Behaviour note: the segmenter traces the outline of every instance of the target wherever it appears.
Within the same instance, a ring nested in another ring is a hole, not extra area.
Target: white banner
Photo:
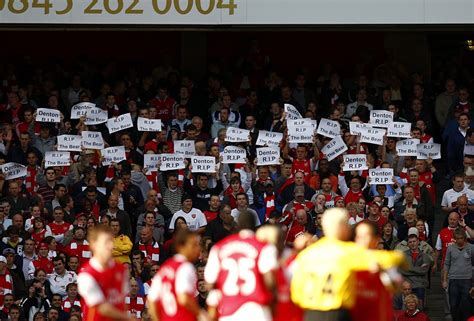
[[[59,110],[46,108],[38,108],[36,111],[36,119],[34,119],[38,122],[43,122],[60,123],[60,120],[61,114]]]
[[[341,130],[339,122],[331,120],[324,118],[323,117],[320,121],[319,126],[316,133],[330,138],[333,138],[337,136],[340,136],[341,132]]]
[[[102,163],[104,166],[108,166],[114,163],[118,164],[122,161],[126,160],[126,156],[125,147],[123,146],[115,146],[107,148],[106,148],[101,151],[101,155],[103,156],[103,160]]]
[[[374,110],[370,111],[370,118],[369,123],[373,124],[373,126],[378,127],[383,127],[385,128],[389,126],[389,124],[393,122],[393,118],[394,116],[393,112],[381,110]]]
[[[138,131],[158,132],[162,131],[162,124],[160,119],[150,119],[139,117],[138,116],[137,125]]]
[[[12,162],[10,162],[0,166],[0,168],[3,174],[5,180],[9,180],[23,177],[27,176],[27,169],[24,165]]]
[[[347,151],[348,149],[341,136],[337,136],[333,139],[321,149],[321,152],[327,157],[328,161],[332,161],[333,159]]]
[[[313,143],[314,134],[316,129],[316,123],[309,119],[297,119],[293,120],[289,119],[287,121],[288,135],[288,139],[289,143]]]
[[[374,127],[372,125],[367,123],[353,122],[349,122],[349,127],[351,136],[352,135],[360,135],[362,130],[366,130]]]
[[[441,145],[436,143],[427,143],[423,144],[418,144],[417,147],[417,159],[426,159],[430,158],[434,160],[435,159],[440,159],[441,157]]]
[[[143,165],[147,170],[147,174],[158,171],[158,164],[161,160],[161,154],[144,154],[144,165]]]
[[[364,170],[368,169],[367,162],[367,156],[364,154],[352,154],[348,155],[344,155],[343,158],[344,165],[343,166],[343,171],[355,171]]]
[[[185,156],[183,157],[188,158],[196,154],[195,147],[195,142],[191,140],[177,140],[175,141],[174,142],[174,153],[180,155]]]
[[[73,119],[78,119],[83,116],[86,116],[87,112],[94,108],[96,108],[96,106],[94,103],[88,102],[81,102],[71,107],[71,114],[70,118]]]
[[[369,184],[372,185],[380,185],[393,184],[393,169],[391,168],[379,168],[375,169],[369,169]]]
[[[82,136],[80,135],[59,135],[61,136],[57,136],[57,150],[60,151],[76,151],[81,152],[82,150]]]
[[[464,148],[464,155],[468,155],[473,156],[474,154],[474,145],[465,145]]]
[[[173,170],[184,169],[185,167],[184,158],[182,155],[168,154],[161,154],[161,160],[160,171],[169,171]]]
[[[117,117],[109,118],[107,121],[107,126],[110,134],[129,128],[133,127],[133,121],[132,123],[131,113],[126,113],[128,114],[124,114]]]
[[[360,142],[363,143],[367,143],[379,145],[383,145],[384,138],[383,136],[385,135],[386,131],[385,129],[375,128],[362,128],[361,131]]]
[[[192,156],[191,159],[192,173],[215,173],[216,171],[216,161],[215,157],[211,156]]]
[[[390,137],[411,138],[411,123],[403,122],[394,122],[390,123],[387,129],[387,136]]]
[[[45,154],[45,162],[44,167],[46,168],[50,167],[63,166],[69,166],[71,165],[70,156],[70,152],[66,151],[47,151]]]
[[[420,142],[420,140],[418,139],[404,139],[406,140],[401,140],[396,143],[396,147],[397,155],[401,157],[404,156],[417,156],[418,154],[417,150],[417,146]]]
[[[225,141],[230,142],[235,142],[233,143],[240,142],[246,142],[250,141],[250,131],[248,130],[238,128],[234,127],[228,127],[226,131],[226,134]]]
[[[268,165],[280,165],[280,149],[276,148],[268,147],[263,147],[261,148],[257,148],[256,151],[257,166]]]
[[[243,148],[235,146],[226,146],[221,154],[222,158],[222,163],[225,164],[232,164],[232,163],[236,164],[240,163],[241,164],[245,164],[247,155],[246,154],[246,150]]]
[[[297,108],[290,104],[284,104],[284,110],[286,114],[286,119],[288,120],[301,119],[302,117]]]
[[[278,147],[283,138],[283,133],[276,132],[272,132],[260,130],[259,133],[256,143],[256,145],[260,146],[264,146],[266,145],[270,147]]]
[[[104,149],[104,141],[101,132],[91,131],[82,131],[82,146],[86,149],[95,149],[99,150]]]
[[[88,125],[96,125],[104,123],[108,121],[108,113],[107,111],[100,108],[98,108],[94,107],[87,111],[86,115],[85,124]]]

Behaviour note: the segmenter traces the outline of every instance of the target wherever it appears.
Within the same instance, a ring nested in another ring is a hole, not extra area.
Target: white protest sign
[[[126,113],[128,114],[124,114],[117,117],[109,118],[107,121],[107,126],[110,134],[129,128],[133,127],[133,121],[132,123],[131,113]]]
[[[71,114],[70,118],[73,119],[78,119],[83,116],[86,116],[87,112],[93,108],[97,107],[96,106],[94,103],[86,102],[81,102],[71,107]]]
[[[34,119],[38,122],[45,122],[60,123],[61,112],[58,110],[46,108],[38,108],[36,111],[36,119]]]
[[[260,130],[259,133],[256,143],[256,145],[261,146],[266,146],[264,145],[278,147],[283,138],[283,133],[276,132],[272,132]]]
[[[298,119],[303,118],[297,109],[297,108],[290,104],[284,104],[284,110],[286,114],[286,119]]]
[[[369,123],[370,123],[377,127],[385,127],[385,128],[389,126],[389,124],[393,122],[393,118],[394,116],[393,112],[381,110],[373,110],[371,111],[370,112],[370,118]]]
[[[45,153],[45,168],[49,167],[62,166],[70,166],[71,163],[70,158],[70,152],[66,151],[49,151]]]
[[[362,130],[372,128],[374,127],[372,125],[367,123],[354,122],[350,121],[352,122],[349,122],[350,134],[353,135],[360,135]]]
[[[191,140],[177,140],[175,141],[174,142],[174,153],[179,155],[183,155],[186,159],[196,154],[195,147],[195,142]]]
[[[230,142],[248,142],[250,139],[250,131],[248,130],[238,128],[234,127],[228,127],[226,131],[226,134],[225,141]]]
[[[147,174],[158,171],[158,162],[162,161],[161,160],[161,155],[159,154],[144,154],[144,168],[148,169],[147,170]]]
[[[464,155],[472,155],[470,156],[474,155],[474,145],[465,145],[464,148]]]
[[[411,123],[403,122],[394,122],[390,123],[387,129],[387,136],[390,137],[411,138]]]
[[[119,163],[122,161],[126,160],[125,146],[114,146],[112,147],[106,148],[101,151],[103,158],[102,164],[105,166],[109,166],[113,163]]]
[[[360,138],[360,142],[363,143],[367,143],[379,145],[383,145],[384,137],[386,131],[385,129],[375,128],[363,128],[361,129]]]
[[[105,148],[103,138],[101,132],[91,131],[82,131],[82,146],[86,149],[96,149],[100,150]]]
[[[82,136],[80,135],[59,135],[61,136],[57,136],[57,150],[60,151],[82,151]]]
[[[328,161],[332,161],[335,158],[343,153],[348,150],[348,149],[341,136],[339,136],[341,135],[337,136],[333,139],[321,149],[321,152],[327,157]]]
[[[341,132],[341,130],[339,122],[331,120],[324,118],[323,117],[320,121],[319,126],[316,133],[330,138],[333,138],[337,136],[340,136]]]
[[[160,171],[168,171],[173,170],[184,169],[185,167],[184,158],[182,155],[168,154],[161,154],[161,160]]]
[[[424,144],[418,144],[417,147],[417,159],[429,159],[427,158],[436,159],[440,159],[441,157],[441,145],[436,143],[426,143]]]
[[[27,176],[27,169],[24,165],[12,162],[10,162],[0,166],[0,168],[4,176],[4,180],[9,180],[23,177]]]
[[[215,157],[211,156],[192,156],[191,159],[192,172],[195,173],[215,173],[216,171],[216,161]]]
[[[137,124],[138,131],[158,132],[162,131],[162,124],[160,119],[151,119],[140,117],[138,117]]]
[[[393,169],[391,168],[378,168],[376,169],[369,169],[369,179],[370,185],[379,185],[392,184],[393,182]]]
[[[107,111],[100,108],[98,108],[94,107],[87,111],[86,115],[85,124],[88,125],[96,125],[101,124],[107,122],[108,118],[108,113]]]
[[[343,167],[343,171],[355,171],[364,170],[368,169],[367,162],[367,156],[364,154],[355,154],[350,155],[344,155],[343,158],[344,165]]]
[[[280,165],[280,149],[276,148],[268,147],[263,147],[261,148],[257,148],[256,151],[257,166],[268,165]]]
[[[288,136],[288,141],[291,143],[312,143],[313,141],[314,133],[316,129],[315,123],[310,119],[297,119],[293,120],[289,119],[287,120]]]
[[[396,143],[396,147],[397,155],[401,157],[404,156],[417,156],[418,154],[417,150],[417,146],[420,142],[420,140],[418,139],[404,139],[406,140],[401,140]]]
[[[239,163],[244,164],[246,163],[246,150],[243,148],[235,146],[226,146],[221,154],[222,158],[222,163],[225,164],[230,164],[234,163],[235,164]]]

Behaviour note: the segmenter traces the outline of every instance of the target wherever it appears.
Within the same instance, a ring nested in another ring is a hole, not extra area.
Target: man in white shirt
[[[256,226],[260,226],[261,224],[260,220],[258,216],[257,212],[252,209],[248,208],[248,195],[245,193],[238,193],[236,196],[236,203],[237,207],[233,209],[232,208],[231,215],[237,223],[240,213],[244,212],[248,212],[249,213],[255,218]]]
[[[182,209],[174,213],[171,220],[169,227],[170,231],[173,231],[175,227],[175,222],[178,217],[182,217],[185,219],[188,226],[191,231],[195,231],[201,234],[203,233],[207,224],[207,221],[202,211],[198,209],[193,207],[192,197],[186,193],[182,198]]]
[[[444,212],[449,213],[455,211],[457,207],[457,200],[460,196],[465,195],[469,201],[474,199],[474,191],[468,188],[464,183],[464,174],[457,174],[452,178],[453,188],[450,189],[444,192],[441,203],[441,207]],[[474,210],[474,205],[470,205],[467,207],[471,210]]]
[[[355,114],[358,107],[362,105],[367,107],[369,110],[373,110],[373,105],[369,104],[367,101],[367,93],[365,89],[361,88],[357,91],[356,99],[358,99],[354,102],[347,105],[346,109],[345,118],[349,118],[349,119]]]
[[[67,296],[66,288],[68,284],[77,282],[77,274],[74,272],[66,270],[65,266],[65,262],[63,261],[62,257],[58,256],[53,259],[54,272],[47,277],[50,283],[50,288],[52,293],[61,295],[63,299]]]

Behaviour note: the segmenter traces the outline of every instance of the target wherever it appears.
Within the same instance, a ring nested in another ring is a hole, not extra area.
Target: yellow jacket
[[[121,263],[131,263],[130,256],[129,258],[133,245],[133,244],[128,236],[124,235],[119,235],[114,238],[114,242],[113,255],[114,258]]]
[[[291,298],[294,303],[305,309],[311,310],[326,311],[338,309],[349,309],[353,307],[355,300],[355,293],[356,285],[354,272],[378,267],[385,269],[405,264],[405,258],[402,252],[395,252],[372,250],[365,249],[352,242],[346,242],[323,238],[300,253],[297,257],[291,287]]]

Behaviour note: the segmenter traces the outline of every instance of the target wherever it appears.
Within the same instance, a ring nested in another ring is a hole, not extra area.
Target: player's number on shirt
[[[230,258],[226,258],[222,260],[221,265],[222,269],[228,271],[227,276],[225,281],[223,285],[223,293],[227,296],[231,296],[242,295],[247,296],[251,294],[255,291],[256,283],[255,274],[254,276],[253,269],[255,266],[255,261],[252,259],[244,257],[236,259]]]
[[[169,316],[174,316],[177,312],[177,304],[176,299],[171,290],[171,284],[167,282],[162,283],[161,296],[161,302],[165,313]]]

